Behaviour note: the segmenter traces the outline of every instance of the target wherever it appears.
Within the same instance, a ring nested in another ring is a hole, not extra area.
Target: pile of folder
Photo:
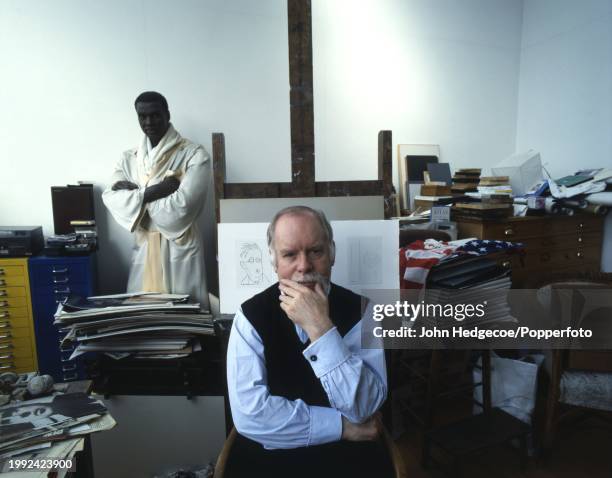
[[[37,460],[46,466],[37,467],[39,476],[47,476],[47,472],[42,470],[52,468],[61,460],[74,460],[75,453],[83,449],[83,437],[89,434],[110,429],[117,423],[109,414],[103,403],[83,393],[66,393],[29,400],[13,402],[0,408],[0,473],[16,471],[15,467],[11,468],[10,460]],[[57,466],[57,476],[64,476],[70,467]],[[28,476],[36,476],[36,469],[28,470]]]
[[[450,327],[455,325],[487,327],[495,327],[510,323],[516,323],[516,319],[512,315],[507,299],[508,291],[511,287],[510,270],[498,264],[501,252],[494,252],[487,255],[477,256],[460,255],[441,262],[432,268],[429,274],[426,291],[426,299],[427,303],[448,304],[469,304],[476,305],[486,303],[485,313],[483,317],[468,317],[460,321],[454,320],[442,320],[430,317],[425,318],[425,325],[434,325],[439,328]]]
[[[176,358],[185,356],[202,349],[197,336],[214,334],[212,314],[201,311],[199,304],[188,303],[188,295],[168,294],[122,294],[118,295],[83,298],[72,296],[58,306],[54,324],[67,333],[62,342],[63,347],[75,346],[71,359],[87,352],[104,352],[119,358],[129,355],[135,355],[144,358]]]

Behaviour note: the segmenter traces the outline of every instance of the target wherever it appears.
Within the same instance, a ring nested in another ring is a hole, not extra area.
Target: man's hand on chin
[[[299,283],[288,279],[281,279],[279,286],[282,294],[279,296],[281,308],[293,322],[300,326],[308,335],[311,342],[315,341],[334,326],[329,317],[329,312],[328,299],[320,284],[316,283],[314,290]]]
[[[342,439],[349,441],[371,441],[376,440],[382,431],[382,424],[380,414],[381,413],[377,412],[364,422],[360,424],[356,424],[352,423],[344,417],[342,417]]]

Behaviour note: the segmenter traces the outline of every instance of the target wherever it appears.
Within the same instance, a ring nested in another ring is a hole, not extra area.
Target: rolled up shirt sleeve
[[[228,390],[233,419],[237,430],[243,435],[261,444],[268,449],[291,448],[315,445],[341,440],[342,432],[342,420],[340,411],[330,407],[310,406],[302,400],[289,400],[284,397],[271,395],[268,387],[262,339],[240,310],[235,316],[228,345],[227,360],[227,368]]]
[[[361,349],[361,343],[361,320],[342,338],[335,326],[305,349],[303,354],[310,364],[315,374],[320,381],[328,397],[331,406],[353,423],[362,423],[378,410],[385,400],[387,392],[387,383],[384,353],[383,349]]]

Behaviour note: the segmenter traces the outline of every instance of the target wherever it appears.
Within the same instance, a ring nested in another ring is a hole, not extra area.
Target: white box
[[[540,181],[543,179],[541,159],[539,153],[533,150],[515,154],[505,159],[496,166],[491,168],[493,176],[508,176],[510,184],[512,188],[514,196],[520,196],[524,195]]]

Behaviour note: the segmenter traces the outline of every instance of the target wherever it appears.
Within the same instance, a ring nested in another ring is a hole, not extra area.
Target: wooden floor
[[[605,429],[594,424],[577,430],[566,430],[547,461],[530,458],[526,471],[521,471],[518,454],[514,451],[506,448],[496,449],[474,458],[465,465],[462,471],[462,477],[473,478],[612,478],[612,428]],[[420,454],[419,435],[414,428],[400,436],[396,442],[404,458],[409,478],[446,478],[452,475],[434,467],[425,471],[420,464]]]

